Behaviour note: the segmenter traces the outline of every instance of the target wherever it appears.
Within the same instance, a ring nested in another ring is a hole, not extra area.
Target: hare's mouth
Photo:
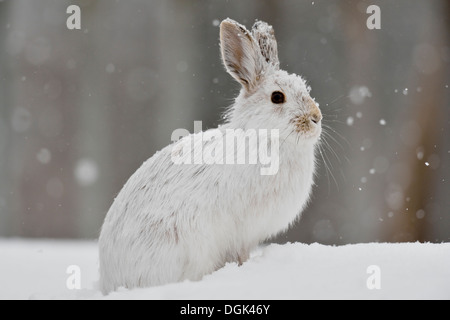
[[[301,136],[306,139],[311,138],[319,138],[321,131],[321,117],[316,117],[309,115],[303,114],[305,115],[299,115],[294,117],[291,121],[295,128],[295,131]]]

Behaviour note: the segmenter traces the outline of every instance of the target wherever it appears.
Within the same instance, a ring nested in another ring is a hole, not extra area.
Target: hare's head
[[[242,86],[241,91],[231,112],[228,120],[240,128],[245,129],[254,128],[279,129],[280,138],[301,141],[316,142],[320,136],[322,115],[318,106],[310,96],[310,90],[300,76],[293,74],[289,74],[279,68],[277,44],[274,33],[273,28],[264,22],[257,21],[250,32],[244,26],[230,19],[225,19],[220,26],[220,35],[222,59],[227,70]]]

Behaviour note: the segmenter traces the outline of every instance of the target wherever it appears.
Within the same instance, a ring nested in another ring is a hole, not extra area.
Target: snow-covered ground
[[[187,282],[145,289],[122,290],[105,297],[95,288],[98,277],[97,247],[95,242],[8,240],[0,240],[0,299],[450,299],[450,244],[363,244],[334,247],[316,244],[310,245],[298,244],[272,245],[256,250],[249,261],[239,268],[236,264],[230,264],[198,282]],[[80,270],[81,290],[69,290],[66,283],[72,284],[77,274],[76,270]],[[370,287],[380,284],[380,289],[368,289],[368,281]],[[72,274],[67,274],[69,266],[78,266],[74,269],[69,269]]]

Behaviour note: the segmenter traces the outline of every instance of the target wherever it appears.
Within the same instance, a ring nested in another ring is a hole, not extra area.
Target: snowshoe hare
[[[185,137],[161,150],[143,164],[131,177],[115,199],[105,219],[99,241],[101,288],[105,294],[122,287],[129,288],[154,286],[186,280],[199,280],[230,262],[244,263],[248,259],[250,251],[262,242],[287,229],[300,215],[310,196],[315,168],[315,147],[320,137],[322,114],[317,105],[309,95],[310,89],[300,76],[279,69],[277,44],[272,26],[258,20],[250,31],[230,18],[220,24],[220,38],[222,59],[228,73],[242,85],[239,95],[227,114],[225,123],[217,128]],[[257,143],[238,144],[237,148],[249,153],[266,143],[270,153],[279,154],[277,172],[265,173],[260,169],[266,168],[268,164],[258,163],[236,164],[196,162],[174,163],[174,156],[183,153],[182,157],[201,157],[206,148],[220,150],[231,142],[226,137],[234,131],[264,130],[277,133],[279,139],[262,139]],[[192,142],[206,147],[194,149],[194,155],[184,155],[183,147]],[[216,137],[215,139],[195,139],[204,134]]]

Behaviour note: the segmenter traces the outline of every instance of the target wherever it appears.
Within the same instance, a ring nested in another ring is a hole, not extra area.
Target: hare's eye
[[[285,96],[282,92],[278,91],[276,91],[272,93],[271,100],[274,104],[280,104],[285,102]]]

